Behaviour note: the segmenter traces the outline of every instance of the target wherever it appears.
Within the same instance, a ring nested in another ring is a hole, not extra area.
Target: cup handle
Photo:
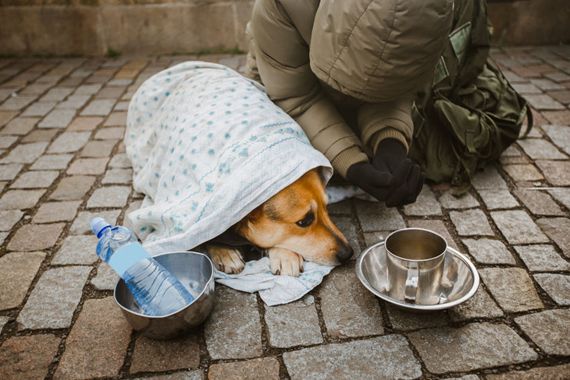
[[[418,286],[419,274],[419,269],[417,264],[413,262],[410,266],[407,271],[407,276],[405,284],[405,301],[412,303],[416,303],[416,298]]]

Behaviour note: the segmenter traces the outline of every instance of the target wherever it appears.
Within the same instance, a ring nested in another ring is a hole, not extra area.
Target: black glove
[[[369,162],[360,162],[350,166],[347,171],[346,179],[364,190],[369,194],[383,202],[390,193],[390,189],[393,181],[393,176],[387,171],[379,171]]]
[[[420,166],[408,158],[405,146],[399,141],[395,139],[389,138],[381,141],[378,146],[377,152],[372,161],[372,165],[380,172],[385,173],[390,173],[393,178],[389,191],[385,199],[386,205],[390,207],[413,203],[417,198],[423,186],[424,178]]]

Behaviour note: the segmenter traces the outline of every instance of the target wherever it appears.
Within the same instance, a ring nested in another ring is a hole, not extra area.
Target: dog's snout
[[[348,260],[352,257],[353,253],[353,250],[351,246],[343,243],[339,245],[339,248],[336,254],[336,257],[339,262],[342,263]]]

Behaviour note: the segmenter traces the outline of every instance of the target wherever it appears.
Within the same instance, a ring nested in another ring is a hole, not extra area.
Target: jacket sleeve
[[[257,68],[261,79],[271,99],[300,124],[314,147],[324,154],[339,174],[345,178],[348,169],[352,164],[369,160],[363,150],[359,139],[324,93],[316,76],[312,73],[309,63],[309,48],[277,0],[257,0],[254,6],[251,23],[251,32],[253,39],[250,43],[250,49],[254,49]]]

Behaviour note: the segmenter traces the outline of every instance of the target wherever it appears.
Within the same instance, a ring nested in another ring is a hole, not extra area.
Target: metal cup
[[[440,299],[440,287],[444,266],[444,262],[447,246],[445,239],[437,233],[428,230],[417,228],[405,228],[392,233],[385,239],[385,245],[387,257],[388,287],[387,291],[390,297],[412,303],[424,305],[438,304]]]

